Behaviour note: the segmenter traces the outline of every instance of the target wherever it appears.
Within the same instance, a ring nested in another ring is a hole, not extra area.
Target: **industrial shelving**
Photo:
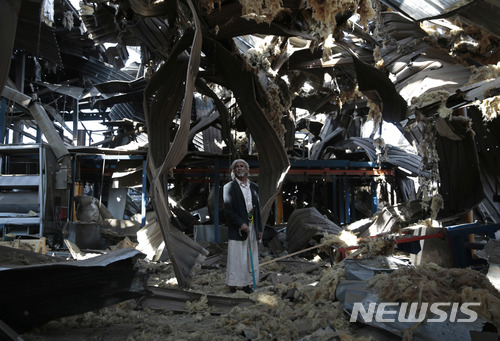
[[[24,144],[20,145],[0,145],[0,226],[4,237],[8,233],[13,233],[17,235],[30,235],[43,236],[43,221],[45,209],[45,189],[47,181],[45,167],[45,159],[46,147],[42,144]]]

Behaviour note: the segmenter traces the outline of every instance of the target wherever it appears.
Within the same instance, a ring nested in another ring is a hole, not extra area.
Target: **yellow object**
[[[15,238],[16,237],[12,234],[6,234],[3,238],[4,241],[13,241]]]
[[[84,184],[81,182],[75,182],[74,187],[74,195],[77,196],[82,196],[84,192]]]

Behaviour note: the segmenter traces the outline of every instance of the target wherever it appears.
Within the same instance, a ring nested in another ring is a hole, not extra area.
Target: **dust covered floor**
[[[128,301],[96,311],[55,320],[48,323],[41,327],[20,336],[25,340],[177,340],[329,340],[341,335],[341,340],[360,339],[363,330],[348,322],[348,317],[343,313],[341,303],[335,301],[335,291],[338,281],[344,275],[342,266],[332,266],[319,258],[313,259],[287,259],[265,265],[260,269],[263,280],[259,282],[254,293],[247,294],[240,290],[231,294],[225,284],[225,256],[221,260],[209,267],[203,267],[195,277],[188,291],[204,294],[238,298],[250,298],[255,304],[244,308],[234,307],[228,314],[214,315],[203,297],[197,302],[186,302],[186,313],[146,309],[138,310],[135,300]],[[146,269],[149,273],[148,285],[166,288],[177,288],[173,267],[167,262],[156,263],[140,261],[140,266]],[[389,340],[392,336],[381,333],[385,336],[379,340]],[[263,258],[261,263],[271,259]]]
[[[335,296],[338,283],[345,278],[344,261],[331,266],[327,257],[310,254],[307,258],[297,257],[284,259],[261,266],[261,279],[254,293],[248,295],[241,290],[231,294],[225,284],[225,255],[223,251],[219,260],[208,267],[203,267],[195,277],[188,291],[201,294],[199,301],[185,301],[185,313],[177,313],[167,310],[137,309],[136,300],[127,301],[113,306],[79,315],[54,320],[37,329],[21,335],[25,341],[50,340],[58,341],[66,340],[255,340],[401,340],[402,338],[377,328],[359,323],[349,323],[349,317]],[[178,289],[172,265],[168,262],[149,262],[142,260],[137,264],[149,273],[148,285],[163,288]],[[207,302],[206,295],[214,295],[232,298],[245,298],[254,302],[248,306],[228,309],[228,313],[214,314],[213,309]],[[418,277],[420,272],[425,273],[428,280],[429,271],[438,271],[441,283],[448,277],[443,275],[451,270],[454,274],[446,284],[447,295],[454,288],[449,284],[456,283],[462,269],[444,269],[435,267],[419,267],[411,273]],[[396,286],[399,276],[406,281],[408,269],[399,274],[397,270],[386,280],[395,280],[392,284],[377,277],[373,287],[383,287],[386,292],[388,286]],[[391,298],[397,301],[405,295],[395,292]],[[261,257],[261,264],[271,261],[271,257]],[[476,279],[483,275],[474,273]],[[499,322],[495,316],[492,322]],[[488,291],[491,286],[484,286]],[[462,291],[464,283],[460,282]]]

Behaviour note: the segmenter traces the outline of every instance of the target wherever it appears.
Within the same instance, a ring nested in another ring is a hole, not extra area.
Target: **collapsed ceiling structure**
[[[16,134],[31,138],[22,128],[41,126],[30,107],[34,105],[43,107],[53,127],[42,129],[47,141],[59,133],[69,148],[78,138],[78,121],[100,120],[110,124],[109,138],[94,146],[117,147],[117,140],[131,141],[147,137],[147,168],[150,196],[180,284],[187,286],[207,251],[173,225],[171,200],[184,204],[187,211],[211,204],[188,199],[186,194],[171,198],[185,177],[175,170],[201,167],[226,168],[234,158],[244,157],[257,169],[264,221],[277,218],[273,206],[280,195],[290,210],[315,204],[314,194],[302,192],[301,182],[325,181],[324,169],[337,168],[335,161],[371,162],[374,169],[392,168],[389,179],[378,178],[380,203],[395,204],[419,200],[424,208],[422,216],[446,223],[461,221],[472,209],[479,220],[500,223],[500,212],[497,201],[498,117],[500,106],[500,27],[496,18],[500,5],[493,0],[331,1],[292,0],[258,1],[245,0],[111,1],[82,1],[77,9],[67,0],[8,0],[1,3],[0,90],[5,121],[1,138],[6,145]],[[316,198],[319,211],[339,223],[340,212]],[[317,175],[301,175],[299,168],[323,168]],[[140,49],[140,62],[128,62],[131,53]],[[390,183],[397,199],[388,199],[386,183]],[[62,145],[58,160],[67,155]],[[202,186],[194,196],[206,195]],[[111,128],[125,126],[119,133]],[[396,143],[387,142],[396,135]],[[73,122],[72,130],[65,122]],[[329,190],[321,195],[332,196]]]

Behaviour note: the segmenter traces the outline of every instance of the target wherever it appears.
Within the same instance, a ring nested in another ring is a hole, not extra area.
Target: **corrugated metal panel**
[[[440,134],[438,129],[435,141],[435,147],[439,157],[438,163],[439,175],[439,192],[443,199],[443,206],[438,214],[438,218],[447,219],[462,217],[469,211],[477,206],[485,197],[476,146],[474,139],[474,132],[469,131],[460,136],[461,140],[453,140]]]
[[[131,81],[119,81],[121,80],[107,82],[107,83],[96,84],[95,87],[102,93],[127,93],[139,91],[144,89],[146,85],[146,80],[143,78]]]
[[[173,34],[165,20],[161,18],[144,18],[133,25],[129,25],[127,28],[143,43],[152,51],[159,53],[161,55],[165,55],[170,49],[173,39]]]
[[[109,113],[109,118],[112,120],[121,120],[127,118],[136,121],[145,123],[144,111],[141,108],[129,103],[120,103],[122,104],[117,104],[112,107]]]
[[[427,18],[438,16],[459,4],[465,2],[462,0],[382,0],[382,2],[386,4],[390,7],[396,9],[404,13],[415,20],[421,20]]]
[[[397,50],[392,47],[381,50],[382,56],[386,64],[387,70],[393,74],[393,81],[398,92],[405,100],[410,105],[412,98],[417,97],[427,92],[438,90],[446,90],[451,93],[453,93],[464,84],[468,82],[470,75],[470,70],[453,59],[445,52],[436,48],[421,39],[427,35],[421,30],[418,24],[414,23],[397,13],[384,13],[383,19],[388,28],[388,32],[392,32],[396,33],[395,40],[399,36],[398,46],[414,46],[403,50]],[[400,35],[401,27],[407,30],[408,37]]]
[[[498,19],[498,15],[500,8],[500,2],[496,0],[471,0],[467,1],[459,0],[382,0],[386,5],[403,13],[414,20],[419,21],[436,17],[458,15],[468,23],[479,27],[495,36],[500,37],[500,22]]]
[[[37,1],[23,1],[21,7],[19,14],[16,33],[16,39],[14,45],[14,49],[20,49],[29,51],[36,56],[40,56],[54,64],[62,66],[62,62],[57,41],[55,36],[54,29],[41,22],[40,24],[40,14],[41,4]]]
[[[418,97],[424,93],[439,90],[447,90],[450,94],[455,92],[460,86],[468,81],[470,76],[470,70],[461,65],[457,64],[456,65],[444,64],[443,68],[435,70],[432,69],[423,71],[407,79],[402,83],[396,86],[400,93],[407,101],[409,105],[413,97]]]
[[[429,173],[421,169],[422,163],[422,158],[418,155],[409,153],[398,147],[386,145],[387,149],[384,152],[384,156],[382,162],[394,165],[395,166],[400,167],[412,173],[412,176],[429,176]],[[341,146],[350,148],[357,147],[363,149],[367,156],[371,162],[377,162],[378,158],[373,139],[369,138],[353,137],[342,143]]]
[[[109,65],[92,57],[86,58],[81,56],[68,54],[62,54],[67,68],[75,68],[89,81],[93,84],[99,84],[106,92],[116,90],[120,91],[126,88],[133,89],[139,89],[144,87],[143,80],[136,80],[132,75],[113,68]],[[126,118],[136,121],[145,122],[142,106],[140,104],[126,103],[120,103],[112,106],[108,116],[112,120],[120,120]]]
[[[102,108],[111,107],[114,105],[122,103],[128,103],[133,102],[138,103],[142,103],[143,97],[143,93],[141,90],[133,93],[123,94],[118,94],[108,98],[102,99],[97,100],[95,103]]]
[[[241,16],[242,8],[238,1],[224,3],[220,8],[213,9],[208,17],[209,24],[212,28],[217,27],[217,35],[218,39],[222,39],[250,34],[265,34],[269,35],[296,36],[305,36],[301,30],[293,30],[288,28],[286,24],[266,23],[258,23],[253,20],[247,20]],[[300,3],[294,0],[285,0],[281,2],[283,7],[287,9],[282,12],[284,18],[290,13],[294,13],[298,10]]]
[[[110,6],[104,4],[100,4],[96,9],[93,15],[80,15],[86,27],[92,38],[96,44],[113,43],[118,43],[119,41],[118,33],[115,21],[115,15],[116,9]]]
[[[481,112],[475,107],[470,107],[467,112],[468,117],[472,118],[472,127],[475,133],[474,138],[476,142],[477,153],[479,160],[481,176],[485,198],[480,205],[487,215],[486,219],[495,223],[499,223],[500,219],[499,202],[495,201],[495,195],[500,194],[500,177],[499,173],[500,167],[500,158],[498,154],[498,146],[500,142],[500,138],[498,134],[500,130],[500,122],[497,118],[496,120],[484,121]]]
[[[110,65],[92,57],[87,58],[77,55],[63,54],[63,58],[66,68],[72,69],[76,69],[86,78],[94,84],[105,83],[112,80],[134,81],[134,77],[124,72],[113,69]]]
[[[486,1],[475,1],[470,5],[463,8],[458,11],[458,14],[463,18],[486,31],[500,38],[500,22],[499,17],[500,5],[500,1],[496,0],[488,0]]]
[[[221,154],[222,152],[221,144],[222,142],[221,131],[218,129],[214,127],[209,127],[209,128],[205,130],[202,132],[204,149],[207,152]]]
[[[131,34],[125,30],[119,30],[115,19],[116,9],[113,7],[102,3],[96,7],[96,11],[92,14],[82,14],[81,17],[89,33],[96,44],[113,43],[120,43],[124,45],[135,46],[140,45],[140,42]]]
[[[61,31],[56,31],[56,35],[60,46],[59,45],[61,53],[69,53],[75,55],[88,55],[91,51],[99,49],[95,45],[93,41],[89,38],[87,34],[82,34],[79,28],[75,26],[71,31],[67,30]]]

